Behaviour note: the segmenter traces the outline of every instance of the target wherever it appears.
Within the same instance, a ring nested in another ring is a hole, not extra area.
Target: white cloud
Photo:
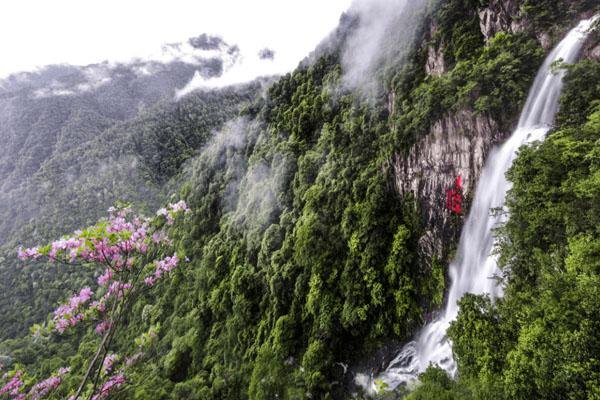
[[[292,69],[305,56],[336,26],[340,15],[349,7],[351,0],[256,0],[252,1],[242,0],[171,0],[167,1],[145,0],[86,0],[20,0],[1,3],[0,10],[3,20],[0,26],[0,46],[3,61],[0,65],[0,78],[17,71],[30,70],[43,65],[64,63],[83,65],[100,62],[106,59],[115,62],[125,62],[137,58],[144,58],[157,53],[165,43],[181,42],[205,32],[222,36],[227,42],[238,45],[244,54],[257,54],[258,50],[267,47],[276,51],[276,62],[269,66],[268,73],[284,72]]]
[[[209,89],[239,84],[250,81],[256,77],[278,75],[294,67],[289,67],[283,62],[278,62],[277,60],[265,59],[260,59],[259,55],[251,54],[246,54],[239,57],[236,62],[229,66],[225,65],[224,73],[218,77],[206,79],[197,71],[194,76],[186,86],[178,90],[175,97],[179,98],[195,90],[204,88]]]

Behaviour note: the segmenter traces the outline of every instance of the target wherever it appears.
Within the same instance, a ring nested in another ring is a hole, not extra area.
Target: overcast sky
[[[351,0],[167,0],[16,0],[0,2],[0,78],[14,72],[31,70],[38,66],[59,63],[82,65],[103,61],[125,61],[137,57],[143,58],[160,52],[162,44],[182,41],[206,32],[220,35],[229,43],[239,45],[243,54],[255,54],[260,48],[269,47],[276,51],[275,62],[269,73],[289,71],[306,55],[336,26],[342,12],[349,8]]]

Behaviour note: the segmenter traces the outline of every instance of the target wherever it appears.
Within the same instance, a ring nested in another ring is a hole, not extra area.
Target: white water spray
[[[436,320],[424,326],[414,340],[405,345],[385,370],[377,377],[358,374],[355,381],[372,393],[377,392],[376,381],[384,383],[389,390],[401,384],[412,384],[430,364],[438,365],[452,375],[456,375],[456,366],[453,357],[451,344],[446,335],[447,329],[458,313],[457,301],[466,293],[487,294],[494,298],[502,295],[502,289],[494,278],[499,274],[496,255],[492,253],[494,242],[493,229],[506,220],[506,214],[494,215],[490,210],[504,205],[505,195],[511,184],[505,179],[505,174],[510,167],[520,146],[543,139],[551,127],[558,105],[564,71],[552,72],[552,64],[557,61],[572,63],[576,61],[587,34],[595,18],[583,21],[566,36],[548,56],[539,71],[531,88],[517,128],[505,143],[491,152],[483,168],[472,205],[460,238],[457,258],[450,264],[449,271],[451,282],[446,307]]]

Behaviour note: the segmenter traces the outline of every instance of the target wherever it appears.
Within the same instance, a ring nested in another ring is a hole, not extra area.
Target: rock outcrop
[[[425,70],[428,75],[433,76],[440,76],[447,72],[447,69],[444,57],[444,42],[436,43],[431,43],[427,46],[427,57],[425,65]],[[427,40],[430,42],[432,42],[432,38],[435,37],[438,30],[438,26],[434,23],[431,23],[429,29]]]
[[[396,190],[403,196],[413,193],[421,208],[425,232],[420,240],[421,254],[426,262],[434,257],[446,259],[449,245],[456,239],[461,223],[452,223],[451,212],[445,208],[446,192],[452,187],[457,176],[461,176],[463,183],[463,193],[468,202],[474,191],[480,173],[487,155],[494,144],[506,138],[508,132],[501,132],[496,122],[490,116],[478,115],[469,110],[462,110],[446,116],[433,125],[430,132],[419,140],[411,149],[407,155],[396,154],[393,158],[393,166]]]
[[[584,56],[589,59],[591,60],[600,62],[600,44],[590,49],[589,49]]]
[[[582,57],[594,61],[600,61],[600,27],[597,27],[588,37],[585,44],[584,44]]]
[[[522,31],[524,27],[516,18],[519,11],[519,5],[517,0],[491,0],[488,5],[488,6],[479,10],[480,27],[486,41],[493,37],[497,32],[512,32],[514,33]]]

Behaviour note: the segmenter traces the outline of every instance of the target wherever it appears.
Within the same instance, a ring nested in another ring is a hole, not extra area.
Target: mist
[[[249,167],[239,187],[236,208],[233,218],[238,227],[244,230],[248,237],[256,237],[273,222],[281,210],[280,195],[284,187],[286,175],[288,168],[286,156],[276,153],[269,165],[264,159]]]
[[[358,18],[357,26],[353,28],[345,43],[342,54],[342,63],[344,74],[342,80],[343,84],[346,89],[361,91],[371,95],[378,90],[378,79],[383,72],[384,67],[390,65],[397,67],[403,64],[413,47],[422,27],[426,16],[439,0],[355,0],[347,13]]]

